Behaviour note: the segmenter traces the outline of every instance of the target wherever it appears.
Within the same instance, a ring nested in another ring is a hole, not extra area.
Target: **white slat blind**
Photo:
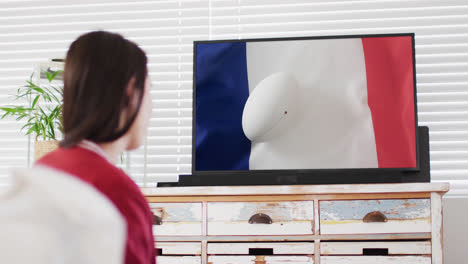
[[[135,152],[127,153],[121,166],[126,168],[140,186],[155,186],[156,181],[178,181],[178,175],[190,173],[191,167],[190,155],[191,151],[192,45],[193,40],[208,39],[209,19],[209,2],[189,0],[173,1],[131,1],[87,0],[59,1],[55,0],[31,1],[4,1],[0,3],[0,105],[11,104],[11,96],[19,86],[23,85],[38,63],[45,62],[52,58],[63,58],[70,43],[80,35],[88,31],[101,29],[117,32],[138,43],[146,52],[149,59],[148,67],[153,86],[152,91],[154,109],[146,145]],[[27,166],[28,160],[28,138],[18,132],[21,125],[11,119],[0,121],[0,185],[10,166]]]
[[[292,0],[288,1],[276,0],[222,0],[211,2],[211,38],[215,39],[331,35],[390,33],[415,32],[418,112],[419,125],[426,125],[430,127],[431,171],[433,181],[448,181],[452,184],[450,196],[468,195],[468,45],[468,2],[464,0],[349,0],[336,1],[316,0]]]
[[[452,183],[451,196],[468,195],[468,75],[468,2],[464,0],[299,0],[246,0],[120,1],[103,0],[67,1],[47,0],[43,1],[23,0],[13,0],[0,2],[0,105],[9,103],[8,95],[29,76],[35,64],[56,57],[63,57],[69,43],[80,34],[90,30],[101,29],[116,31],[140,44],[148,53],[150,75],[153,81],[152,93],[154,102],[153,116],[149,135],[145,146],[125,157],[124,166],[141,186],[154,186],[157,181],[177,181],[177,174],[190,173],[191,151],[192,40],[328,35],[415,32],[416,36],[416,62],[418,89],[419,124],[430,126],[432,177],[434,181],[448,181]],[[10,165],[27,165],[28,139],[17,132],[20,126],[12,120],[1,120],[0,125],[0,180]]]

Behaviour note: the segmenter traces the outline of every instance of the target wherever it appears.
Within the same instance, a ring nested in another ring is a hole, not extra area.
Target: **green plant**
[[[26,129],[26,135],[32,134],[36,135],[36,139],[41,138],[44,140],[57,140],[57,132],[59,131],[63,133],[63,127],[61,115],[62,109],[63,87],[52,85],[52,82],[61,71],[56,71],[52,73],[46,72],[46,74],[48,81],[48,85],[38,85],[33,82],[33,75],[30,76],[29,80],[26,80],[26,85],[17,89],[15,100],[23,100],[23,104],[0,107],[0,108],[4,113],[0,118],[3,119],[9,116],[16,117],[16,121],[26,120],[26,124],[21,129],[22,131]]]

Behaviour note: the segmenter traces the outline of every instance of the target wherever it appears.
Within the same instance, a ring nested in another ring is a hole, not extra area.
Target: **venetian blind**
[[[106,30],[119,33],[139,44],[147,52],[149,73],[152,83],[153,112],[146,144],[138,150],[124,155],[123,162],[119,166],[124,167],[140,186],[155,186],[157,181],[177,181],[179,174],[189,173],[191,169],[191,150],[192,46],[193,40],[208,39],[209,9],[209,2],[185,0],[179,1],[134,1],[84,0],[62,1],[53,0],[25,1],[1,1],[0,6],[0,105],[11,104],[16,89],[25,83],[37,64],[46,62],[52,58],[63,58],[71,42],[81,34],[93,30]],[[22,124],[12,119],[0,120],[0,177],[5,178],[9,168],[13,166],[26,166],[32,162],[31,154],[33,145],[27,143],[35,140],[18,133]]]
[[[0,104],[9,103],[7,92],[15,89],[30,74],[34,64],[55,57],[63,56],[70,42],[83,32],[96,29],[103,29],[118,32],[140,44],[148,53],[150,74],[153,81],[153,117],[146,145],[137,151],[125,156],[123,165],[141,186],[154,186],[157,181],[177,181],[177,175],[190,172],[191,134],[192,40],[275,37],[415,32],[416,36],[416,61],[418,97],[419,123],[430,127],[431,169],[433,181],[449,181],[452,185],[451,196],[468,196],[468,67],[468,3],[464,0],[330,0],[238,0],[162,1],[26,1],[3,1],[0,6]],[[7,166],[27,164],[28,139],[18,133],[19,125],[13,120],[2,120],[0,124],[0,175],[4,175]]]
[[[451,183],[450,196],[468,196],[468,21],[468,2],[464,0],[359,0],[326,1],[292,0],[287,1],[277,0],[230,0],[230,1],[211,1],[211,38],[216,39],[330,35],[397,33],[415,32],[418,113],[419,125],[427,125],[430,130],[431,175],[433,181],[447,181]]]

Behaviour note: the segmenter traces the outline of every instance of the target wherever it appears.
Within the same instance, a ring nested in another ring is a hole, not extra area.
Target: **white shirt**
[[[0,192],[0,263],[33,264],[84,264],[123,263],[126,235],[126,224],[116,207],[110,201],[91,186],[68,174],[43,166],[38,166],[28,169],[15,170],[11,175],[12,185]]]

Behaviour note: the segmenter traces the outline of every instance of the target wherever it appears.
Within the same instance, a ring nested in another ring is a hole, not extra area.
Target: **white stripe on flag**
[[[248,115],[259,124],[263,126],[270,124],[267,132],[273,135],[259,141],[252,141],[249,169],[307,169],[330,168],[377,168],[378,164],[374,131],[367,96],[366,72],[363,47],[361,39],[338,39],[334,40],[281,41],[267,42],[247,42],[247,65],[250,97],[257,97],[278,101],[267,105],[272,109],[255,110],[252,106],[244,115]],[[285,88],[277,87],[274,93],[268,93],[268,88],[255,89],[273,82],[261,81],[276,73],[281,73],[294,78],[297,84],[296,92],[284,91]],[[285,107],[288,115],[278,116],[274,113],[284,113],[282,108],[278,111],[278,107]],[[289,100],[292,102],[281,102],[281,100]],[[244,125],[244,131],[250,129]]]

